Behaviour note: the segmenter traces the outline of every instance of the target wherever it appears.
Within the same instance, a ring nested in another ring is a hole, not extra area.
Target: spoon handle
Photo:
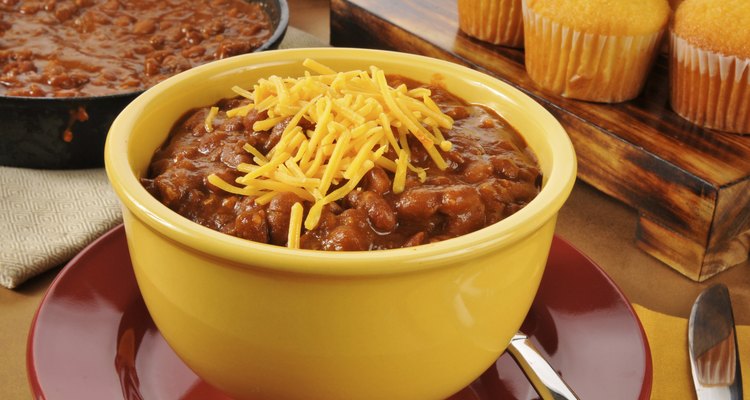
[[[518,333],[511,340],[508,350],[511,355],[522,369],[542,399],[547,400],[578,400],[577,396],[572,390],[542,356],[536,349],[529,339],[524,334]]]

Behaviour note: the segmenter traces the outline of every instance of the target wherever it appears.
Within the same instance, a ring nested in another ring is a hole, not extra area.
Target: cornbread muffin
[[[524,43],[523,34],[522,0],[458,0],[459,28],[470,36],[489,43],[511,47],[522,48]]]
[[[526,69],[531,79],[548,92],[575,99],[609,103],[625,101],[636,97],[642,88],[653,61],[659,50],[660,42],[669,20],[670,8],[667,0],[526,0],[523,7]]]
[[[685,0],[677,9],[671,34],[670,69],[671,101],[674,111],[686,119],[700,126],[731,132],[746,134],[750,133],[750,89],[747,84],[750,79],[750,0]]]

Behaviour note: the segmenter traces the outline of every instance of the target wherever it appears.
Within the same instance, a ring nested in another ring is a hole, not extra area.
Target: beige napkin
[[[120,222],[121,216],[118,202],[109,184],[103,169],[69,170],[42,170],[2,167],[0,171],[0,227],[0,285],[13,288],[29,278],[61,264],[70,259],[87,244]]]
[[[72,170],[42,170],[0,167],[0,285],[13,289],[30,278],[66,262],[92,241],[122,221],[119,204],[109,184],[104,169]],[[325,45],[316,37],[290,27],[279,48],[316,47]]]

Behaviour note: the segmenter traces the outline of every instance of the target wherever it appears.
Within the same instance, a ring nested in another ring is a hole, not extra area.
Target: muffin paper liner
[[[750,59],[724,55],[696,47],[672,32],[670,36],[671,47],[670,58],[670,91],[672,108],[676,113],[694,124],[714,129],[735,133],[750,134],[750,70]]]
[[[531,10],[524,0],[523,7],[526,69],[531,79],[548,92],[570,98],[591,101],[613,103],[632,99],[640,93],[652,64],[658,53],[663,30],[653,34],[629,36],[601,35],[580,31],[554,21]]]
[[[521,0],[458,0],[459,28],[468,35],[489,43],[511,47],[521,48],[524,44],[522,10]]]

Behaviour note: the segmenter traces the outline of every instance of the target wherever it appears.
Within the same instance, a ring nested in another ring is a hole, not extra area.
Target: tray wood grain
[[[750,244],[750,137],[700,128],[679,117],[669,107],[668,69],[664,57],[658,58],[640,97],[620,104],[600,104],[567,99],[545,93],[526,75],[523,51],[489,44],[470,38],[458,29],[456,0],[438,0],[426,1],[331,0],[331,43],[336,46],[381,48],[426,55],[459,63],[492,75],[524,92],[539,102],[562,122],[573,142],[579,161],[579,178],[639,211],[639,221],[636,236],[639,247],[693,280],[702,281],[730,267],[747,261]]]

